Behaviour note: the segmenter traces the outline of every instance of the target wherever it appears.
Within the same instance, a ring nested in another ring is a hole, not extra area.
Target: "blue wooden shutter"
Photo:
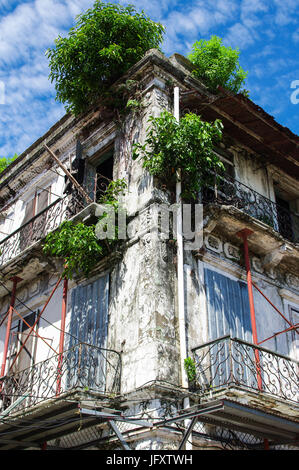
[[[71,336],[70,341],[70,347],[80,342],[84,342],[99,347],[105,347],[107,334],[108,320],[108,306],[109,284],[109,275],[106,275],[86,285],[80,285],[72,291],[72,307],[70,329]]]
[[[74,370],[69,372],[69,387],[77,385],[102,390],[105,388],[106,365],[106,350],[97,348],[106,348],[108,328],[109,274],[107,274],[86,285],[80,285],[72,291],[72,306],[70,327],[69,331],[70,335],[69,349],[73,348],[71,355],[71,361]],[[80,348],[75,346],[79,343],[88,343]]]
[[[205,282],[207,301],[209,340],[212,341],[224,336],[229,335],[252,343],[252,333],[250,317],[250,311],[247,286],[244,282],[235,280],[206,268],[205,271]],[[232,347],[231,353],[229,353],[229,343],[226,341],[215,344],[211,351],[211,386],[216,387],[228,384],[232,381],[246,385],[255,383],[256,379],[252,369],[254,362],[253,349],[241,348],[239,353],[237,348],[237,342]],[[232,354],[232,364],[229,359],[229,354]]]
[[[209,269],[205,268],[205,283],[207,299],[209,334],[209,339],[213,340],[225,335],[229,335],[251,342],[252,338],[250,318],[250,312],[247,288],[246,284],[241,281],[233,280],[226,276],[218,273]]]

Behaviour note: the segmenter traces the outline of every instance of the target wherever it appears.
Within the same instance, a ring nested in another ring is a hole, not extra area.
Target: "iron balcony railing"
[[[78,389],[87,392],[94,392],[101,395],[116,395],[120,393],[121,370],[121,355],[116,351],[97,347],[84,343],[80,343],[75,346],[42,362],[35,364],[31,367],[4,377],[0,379],[0,396],[2,399],[2,408],[0,415],[9,407],[14,408],[14,404],[18,404],[17,408],[23,408],[35,405],[44,401]]]
[[[63,197],[59,197],[52,203],[10,234],[0,241],[0,266],[8,262],[26,249],[42,239],[49,233],[59,227],[62,222],[69,219],[86,207],[87,203],[83,196],[77,190],[71,189],[71,193]],[[97,177],[91,180],[85,189],[95,203],[104,195],[111,180],[101,175],[97,175]]]
[[[196,378],[192,385],[199,393],[206,394],[212,394],[232,386],[237,386],[243,389],[256,391],[278,397],[282,399],[298,402],[299,394],[298,383],[299,362],[285,356],[230,336],[224,336],[224,337],[211,341],[193,349],[193,355],[196,367]]]
[[[6,263],[26,249],[28,248],[54,230],[65,220],[70,218],[84,208],[83,201],[78,198],[74,202],[73,198],[68,196],[57,199],[47,207],[32,218],[9,235],[0,241],[0,266]]]
[[[299,242],[299,216],[282,205],[275,202],[260,194],[251,188],[229,176],[222,176],[213,174],[214,186],[210,185],[202,190],[201,199],[201,203],[214,203],[222,205],[230,205],[237,208],[271,227],[285,238],[295,243]]]

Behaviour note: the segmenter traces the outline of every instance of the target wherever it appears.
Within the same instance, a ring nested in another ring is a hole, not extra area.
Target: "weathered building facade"
[[[190,64],[177,54],[169,59],[153,49],[122,80],[137,80],[142,107],[136,112],[129,112],[116,123],[106,108],[99,106],[78,117],[66,115],[3,172],[0,184],[1,275],[0,291],[2,374],[1,384],[0,445],[2,449],[49,448],[137,449],[259,449],[298,445],[298,346],[299,286],[299,192],[298,187],[299,139],[244,96],[233,96],[222,90],[215,96],[191,76]],[[202,189],[199,202],[203,210],[203,244],[197,249],[179,250],[178,241],[164,236],[158,229],[159,211],[175,202],[174,195],[145,171],[140,160],[132,160],[133,142],[144,142],[149,116],[158,116],[163,109],[174,111],[174,88],[179,89],[179,114],[192,110],[210,121],[220,118],[224,125],[224,141],[216,150],[227,170],[215,186]],[[123,200],[127,215],[127,234],[117,250],[100,260],[88,278],[77,276],[67,282],[61,278],[64,261],[45,256],[42,247],[45,235],[58,228],[64,219],[89,223],[97,217],[97,200],[109,180],[123,178],[127,184],[127,193]],[[46,143],[64,167],[70,170],[89,197],[74,189],[63,170],[44,147]],[[188,356],[195,367],[196,378],[188,381],[183,365]]]

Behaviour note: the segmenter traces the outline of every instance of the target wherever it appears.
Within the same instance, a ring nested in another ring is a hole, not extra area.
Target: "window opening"
[[[30,327],[33,326],[36,319],[37,312],[34,312],[23,318],[26,322],[19,320],[15,322],[11,329],[11,349],[9,363],[12,364],[18,352],[24,343],[27,337],[29,333]],[[33,365],[35,361],[35,354],[36,338],[31,334],[27,340],[26,340],[26,344],[21,351],[17,360],[13,366],[11,372],[15,374]]]
[[[290,239],[288,240],[293,240],[294,237],[292,223],[292,219],[290,210],[290,206],[289,202],[281,197],[275,192],[276,206],[277,220],[279,233],[285,238]]]

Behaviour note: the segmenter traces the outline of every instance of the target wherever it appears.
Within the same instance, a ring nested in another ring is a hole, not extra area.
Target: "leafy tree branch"
[[[247,74],[239,64],[239,50],[224,46],[222,43],[222,39],[216,36],[212,36],[209,41],[203,40],[198,41],[193,44],[192,51],[188,57],[189,59],[195,66],[193,73],[195,77],[203,81],[206,86],[214,93],[219,85],[228,89],[234,93],[240,92],[248,96],[248,91],[240,88],[244,85]]]
[[[167,111],[163,111],[159,117],[150,117],[150,126],[147,131],[147,136],[144,145],[139,144],[135,144],[133,154],[133,159],[140,157],[143,159],[143,167],[147,169],[149,173],[160,178],[168,185],[176,183],[176,170],[180,169],[182,174],[183,191],[182,196],[188,199],[196,199],[200,188],[207,182],[210,177],[210,170],[222,171],[224,168],[223,164],[213,150],[215,144],[221,140],[222,136],[222,122],[216,119],[214,123],[204,122],[199,115],[189,113],[182,117],[178,123],[175,117]]]
[[[164,28],[161,24],[153,21],[142,12],[138,13],[132,5],[126,7],[96,0],[93,6],[78,17],[76,25],[69,32],[68,37],[64,38],[60,36],[55,40],[55,47],[47,50],[46,54],[49,60],[50,72],[50,80],[55,82],[56,93],[56,99],[65,104],[67,110],[77,115],[87,109],[89,105],[94,103],[100,98],[107,97],[109,86],[125,73],[129,68],[142,58],[146,51],[152,48],[158,48],[162,40]]]

